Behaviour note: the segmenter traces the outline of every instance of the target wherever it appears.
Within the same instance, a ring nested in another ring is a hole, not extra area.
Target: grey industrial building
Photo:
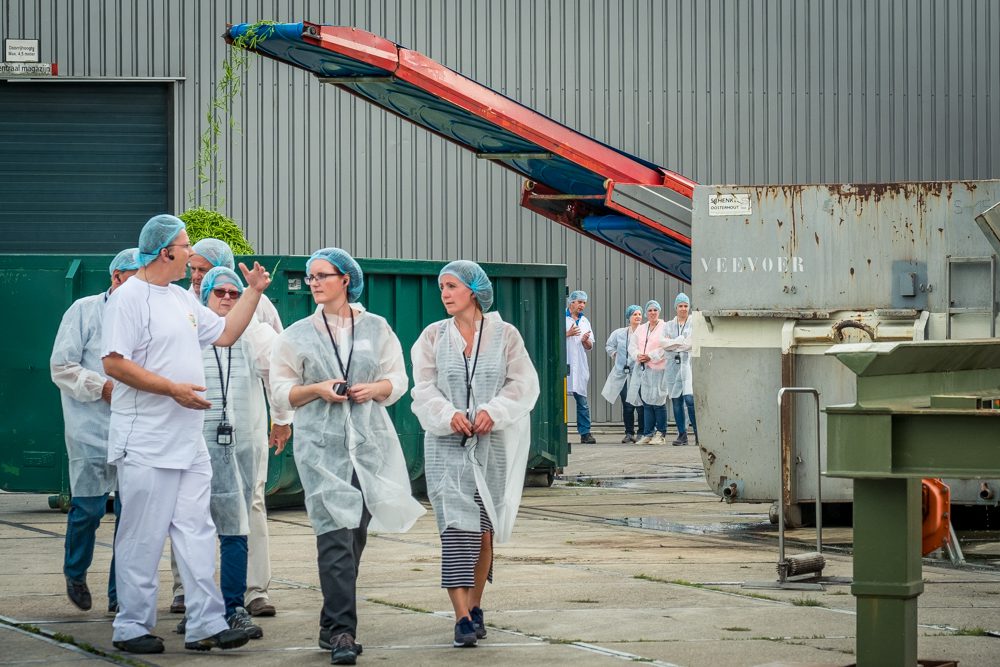
[[[57,65],[57,75],[26,78],[0,73],[0,252],[110,252],[131,244],[149,214],[213,204],[238,221],[260,253],[305,254],[324,245],[340,245],[358,256],[446,260],[459,257],[491,262],[566,263],[570,286],[591,294],[589,312],[600,341],[623,322],[623,307],[656,297],[668,310],[682,283],[519,207],[520,180],[517,176],[286,65],[252,56],[218,155],[219,198],[198,182],[193,168],[228,48],[221,36],[227,24],[267,20],[356,26],[412,48],[587,135],[703,183],[799,183],[1000,178],[1000,3],[987,0],[887,0],[883,2],[824,2],[817,0],[396,0],[391,2],[148,0],[0,0],[0,32],[4,39],[38,39],[40,61]],[[612,420],[612,409],[598,397],[609,365],[600,347],[593,352],[591,392],[595,421]]]

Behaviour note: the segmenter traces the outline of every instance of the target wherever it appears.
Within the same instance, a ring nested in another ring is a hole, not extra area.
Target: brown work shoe
[[[276,609],[267,598],[256,598],[248,603],[246,606],[246,610],[254,617],[271,617],[276,615]]]

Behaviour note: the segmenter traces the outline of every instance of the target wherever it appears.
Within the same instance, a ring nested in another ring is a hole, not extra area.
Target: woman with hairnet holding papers
[[[450,318],[427,326],[412,348],[414,381],[412,409],[426,432],[424,443],[425,468],[428,496],[434,508],[442,544],[442,587],[447,589],[456,615],[454,647],[473,647],[486,633],[481,601],[487,580],[492,581],[493,537],[501,543],[509,540],[521,498],[530,440],[529,414],[539,395],[538,378],[518,330],[495,313],[487,313],[493,302],[493,286],[481,267],[474,262],[461,260],[446,265],[438,275],[442,301]]]
[[[286,409],[295,408],[295,461],[304,490],[307,512],[317,537],[319,573],[323,599],[319,645],[331,650],[331,664],[354,664],[362,649],[357,642],[356,581],[369,523],[375,531],[406,532],[426,510],[411,496],[408,471],[397,434],[386,409],[405,393],[408,383],[400,342],[384,318],[366,311],[354,302],[360,297],[364,284],[361,266],[346,252],[338,248],[325,248],[314,253],[306,263],[306,281],[318,306],[314,314],[288,327],[278,338],[272,350],[270,376],[272,405]]]
[[[202,353],[207,391],[205,397],[213,405],[205,412],[204,435],[212,465],[210,510],[219,535],[220,549],[220,584],[224,601],[226,618],[231,628],[243,629],[252,640],[263,637],[262,629],[252,622],[244,601],[247,584],[248,542],[250,511],[260,451],[268,448],[268,418],[262,382],[268,382],[270,353],[277,335],[271,327],[254,319],[234,345],[228,348],[208,347]],[[200,302],[218,315],[225,317],[241,297],[245,287],[235,272],[225,267],[214,267],[205,274],[200,284]],[[291,423],[292,412],[274,408],[271,416],[276,425]],[[182,620],[178,633],[186,625]]]
[[[623,416],[625,435],[621,442],[624,444],[637,442],[636,435],[637,426],[640,436],[644,431],[642,406],[633,404],[628,401],[629,386],[633,375],[635,363],[629,358],[629,345],[635,337],[642,320],[642,311],[638,305],[629,305],[625,311],[626,326],[613,331],[607,340],[605,348],[614,363],[602,391],[602,396],[612,405],[619,397],[622,402]],[[635,422],[638,414],[638,423]]]

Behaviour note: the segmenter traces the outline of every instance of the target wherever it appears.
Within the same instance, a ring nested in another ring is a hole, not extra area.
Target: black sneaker
[[[475,627],[471,619],[467,617],[463,617],[455,625],[453,647],[464,648],[477,646],[477,635]]]
[[[91,610],[92,605],[92,597],[86,581],[78,581],[66,577],[66,590],[69,600],[78,608],[85,611]]]
[[[113,641],[114,648],[125,652],[137,654],[152,654],[164,652],[164,646],[162,638],[149,634],[122,641]]]
[[[597,442],[595,438],[589,433],[581,435],[581,444],[596,444]]]
[[[253,623],[249,613],[244,607],[237,607],[226,619],[231,629],[240,629],[246,632],[250,639],[259,639],[263,637],[263,632],[261,628]]]
[[[627,444],[635,440],[633,438],[631,435],[626,434],[621,441],[622,444]]]
[[[186,613],[185,595],[179,595],[174,597],[169,609],[170,613],[177,613],[182,614]]]
[[[231,628],[222,631],[214,635],[196,641],[186,642],[184,646],[186,650],[204,651],[208,651],[213,648],[226,649],[230,649],[237,648],[246,644],[250,639],[245,631]]]
[[[184,635],[186,632],[186,617],[185,615],[177,625],[175,629],[176,634]]]
[[[331,664],[338,665],[352,665],[356,664],[357,656],[361,653],[359,645],[355,643],[353,636],[348,633],[341,633],[332,638],[331,645]]]
[[[323,628],[321,627],[319,635],[318,644],[321,649],[328,650],[332,649],[331,639],[332,631],[330,628]],[[355,646],[357,649],[357,654],[360,655],[363,653],[363,646],[355,641]]]
[[[688,436],[686,432],[679,434],[679,435],[672,443],[673,446],[683,446],[688,444]]]
[[[484,639],[487,635],[484,619],[484,614],[481,608],[477,607],[473,607],[470,611],[471,619],[475,629],[477,639]]]

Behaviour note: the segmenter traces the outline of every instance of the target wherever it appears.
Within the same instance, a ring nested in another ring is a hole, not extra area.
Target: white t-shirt
[[[190,293],[175,285],[157,286],[135,278],[114,291],[106,305],[101,358],[115,352],[151,372],[176,382],[204,385],[205,380],[201,349],[218,340],[225,328],[225,320],[200,304]],[[127,455],[129,459],[153,467],[185,469],[196,463],[210,460],[202,433],[204,412],[183,407],[169,397],[138,390],[116,381],[112,397],[108,460],[113,463]]]

